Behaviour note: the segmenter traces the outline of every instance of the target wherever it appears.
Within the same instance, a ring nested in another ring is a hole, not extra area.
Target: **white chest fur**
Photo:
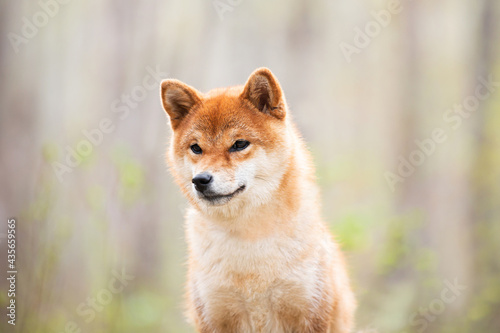
[[[324,287],[325,279],[324,263],[331,253],[330,245],[328,239],[321,239],[312,243],[310,237],[277,235],[255,240],[243,240],[228,233],[222,228],[216,226],[202,227],[188,222],[187,235],[189,239],[191,255],[194,261],[191,268],[191,285],[196,291],[196,296],[204,306],[207,316],[216,318],[222,316],[240,316],[248,331],[267,331],[280,332],[281,328],[278,318],[278,312],[284,307],[293,307],[299,312],[315,307]]]

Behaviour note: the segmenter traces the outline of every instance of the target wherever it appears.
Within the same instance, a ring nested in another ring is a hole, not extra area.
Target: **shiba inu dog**
[[[173,136],[166,156],[174,178],[191,205],[186,218],[186,236],[189,250],[187,291],[188,315],[200,333],[230,332],[292,332],[296,333],[311,332],[347,333],[351,331],[355,303],[341,253],[320,216],[319,200],[309,153],[291,119],[282,89],[271,71],[262,67],[252,73],[244,86],[216,89],[204,94],[177,80],[164,80],[161,84],[161,98],[163,107],[169,117]]]

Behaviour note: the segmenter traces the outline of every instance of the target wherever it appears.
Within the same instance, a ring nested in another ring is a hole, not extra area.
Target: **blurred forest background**
[[[426,0],[402,1],[399,8],[384,0],[284,1],[227,0],[189,1],[76,0],[0,1],[0,241],[1,265],[0,280],[1,332],[121,332],[193,332],[182,316],[186,248],[183,236],[183,214],[187,205],[168,173],[163,156],[170,131],[160,103],[157,78],[175,77],[203,91],[222,86],[242,84],[256,67],[268,66],[281,81],[294,118],[313,152],[321,187],[324,217],[346,253],[359,306],[357,316],[358,328],[383,333],[500,333],[500,91],[500,27],[500,2],[495,0]],[[17,218],[17,318],[15,328],[6,322],[7,218]]]

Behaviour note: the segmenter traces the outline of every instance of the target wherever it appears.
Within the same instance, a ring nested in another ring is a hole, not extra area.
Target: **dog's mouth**
[[[229,194],[221,194],[206,192],[200,195],[201,198],[207,201],[211,204],[216,205],[221,205],[226,203],[238,194],[244,191],[246,186],[242,185],[235,191]]]

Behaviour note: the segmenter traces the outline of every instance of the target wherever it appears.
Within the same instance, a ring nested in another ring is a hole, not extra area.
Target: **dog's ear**
[[[201,94],[195,89],[175,79],[169,79],[161,82],[161,91],[160,91],[163,108],[169,116],[173,130],[176,129],[184,117],[188,114],[195,104],[201,101]]]
[[[265,68],[259,68],[252,73],[246,83],[242,93],[241,97],[249,101],[260,111],[266,114],[268,114],[278,119],[284,119],[286,112],[286,107],[281,88],[278,81],[269,69]]]

